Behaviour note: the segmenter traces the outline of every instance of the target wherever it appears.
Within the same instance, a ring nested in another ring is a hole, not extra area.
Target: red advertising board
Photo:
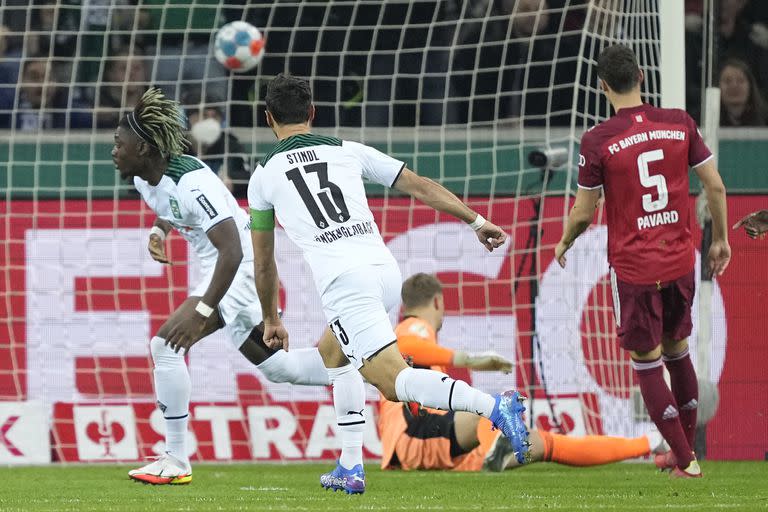
[[[146,253],[146,236],[155,216],[137,199],[109,201],[16,201],[0,204],[4,234],[0,249],[0,401],[41,401],[50,413],[54,460],[133,460],[161,450],[162,422],[155,409],[147,341],[195,283],[195,263],[182,239],[172,235],[169,252],[174,265],[163,266],[152,261]],[[473,207],[509,230],[513,240],[502,253],[485,254],[466,227],[407,199],[370,200],[376,219],[405,276],[418,270],[436,273],[446,285],[447,319],[440,338],[446,345],[472,350],[496,350],[517,362],[515,375],[506,378],[466,372],[460,376],[491,392],[514,386],[533,395],[536,425],[580,433],[635,434],[649,425],[633,408],[632,375],[625,355],[617,348],[606,278],[604,227],[597,226],[586,233],[563,272],[552,264],[552,250],[562,230],[562,217],[567,208],[561,199],[547,199],[541,210],[541,237],[533,240],[534,206],[532,199],[475,198]],[[199,343],[188,358],[193,382],[192,431],[195,458],[205,460],[333,459],[338,448],[328,390],[269,384],[221,338]],[[707,429],[708,457],[722,459],[762,459],[768,451],[768,374],[763,366],[768,350],[756,326],[768,284],[768,244],[732,234],[733,264],[716,283],[712,309],[712,332],[697,363],[719,390],[719,409]],[[302,256],[282,235],[278,237],[278,260],[284,292],[286,323],[299,340],[298,346],[312,346],[325,323]],[[730,197],[729,218],[734,219],[768,204],[766,196]],[[365,434],[367,455],[378,456],[378,439],[374,428]]]

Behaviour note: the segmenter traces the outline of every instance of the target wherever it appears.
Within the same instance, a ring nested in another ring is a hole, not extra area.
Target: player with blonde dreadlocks
[[[250,219],[220,179],[199,159],[183,154],[185,121],[178,103],[166,98],[158,88],[147,90],[133,110],[121,120],[114,136],[113,160],[122,178],[132,178],[136,188],[157,217],[149,235],[149,253],[159,263],[168,263],[163,242],[172,226],[187,240],[200,260],[204,277],[188,298],[172,313],[149,343],[154,365],[154,380],[158,403],[165,419],[165,450],[156,461],[128,473],[132,479],[151,484],[187,484],[192,478],[186,441],[189,416],[190,378],[181,349],[185,352],[199,340],[221,328],[225,329],[232,344],[271,381],[310,385],[330,385],[329,377],[317,349],[272,350],[263,343],[262,315],[254,281],[253,252],[250,236]],[[321,343],[336,343],[331,332],[327,330]]]

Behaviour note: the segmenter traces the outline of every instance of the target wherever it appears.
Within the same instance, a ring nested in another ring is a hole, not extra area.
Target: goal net
[[[445,284],[446,316],[440,339],[445,346],[472,352],[493,350],[516,362],[512,375],[459,371],[454,374],[491,393],[517,387],[531,397],[531,423],[537,427],[575,433],[635,434],[647,428],[641,407],[635,406],[630,366],[617,345],[608,284],[604,227],[591,229],[574,247],[567,272],[552,264],[552,256],[575,186],[580,133],[610,115],[598,88],[594,59],[603,46],[620,41],[635,48],[645,75],[644,94],[649,102],[659,104],[659,0],[375,1],[222,3],[210,0],[85,3],[64,1],[34,3],[8,0],[0,10],[3,58],[0,91],[0,227],[0,401],[20,402],[44,419],[39,460],[130,460],[163,452],[163,421],[155,405],[148,341],[199,280],[198,263],[178,234],[168,239],[169,266],[151,261],[145,245],[155,215],[117,175],[110,157],[115,123],[149,85],[157,85],[184,105],[195,135],[193,149],[226,181],[243,205],[249,170],[275,141],[265,122],[263,98],[267,79],[283,71],[310,78],[316,101],[315,131],[364,142],[401,159],[418,172],[439,181],[510,233],[512,240],[503,250],[487,255],[466,226],[388,190],[370,185],[370,203],[385,239],[406,276],[416,272],[436,273]],[[329,390],[269,383],[219,332],[197,344],[187,357],[192,378],[191,449],[195,460],[286,460],[334,458],[339,447]],[[278,255],[285,320],[296,348],[314,346],[326,323],[309,272],[298,250],[278,230]],[[211,56],[215,29],[232,20],[248,21],[266,34],[266,55],[257,69],[231,75]],[[367,457],[381,452],[373,420],[364,440]],[[369,388],[369,417],[373,418],[377,394]]]

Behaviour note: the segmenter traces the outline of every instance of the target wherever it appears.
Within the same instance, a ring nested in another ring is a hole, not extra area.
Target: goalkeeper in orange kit
[[[491,426],[487,419],[465,412],[444,411],[420,408],[417,404],[392,403],[382,398],[380,403],[379,426],[382,448],[382,469],[448,469],[462,471],[477,471],[481,469],[499,471],[519,466],[509,442],[497,431],[491,431]],[[414,367],[430,367],[442,372],[447,367],[462,367],[478,371],[512,371],[512,363],[496,353],[470,354],[439,346],[436,336],[442,325],[444,313],[444,303],[441,283],[435,276],[420,273],[412,276],[403,283],[401,294],[404,310],[404,319],[395,330],[399,350]],[[661,436],[656,432],[637,438],[625,438],[602,436],[574,437],[535,430],[531,430],[529,439],[532,444],[530,452],[531,462],[549,461],[575,466],[586,466],[604,464],[647,455],[664,449]]]

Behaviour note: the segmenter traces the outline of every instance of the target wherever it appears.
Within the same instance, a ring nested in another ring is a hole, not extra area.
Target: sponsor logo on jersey
[[[314,237],[315,241],[325,243],[331,243],[339,239],[368,234],[373,234],[374,232],[373,224],[369,221],[365,221],[348,226],[344,226],[333,230],[326,231]]]
[[[180,209],[178,202],[174,197],[170,197],[169,200],[171,211],[174,217],[180,219],[182,219],[182,217]]]
[[[198,196],[197,195],[196,200],[201,206],[205,212],[209,217],[209,218],[214,219],[218,215],[217,211],[209,201],[204,194],[202,194]]]

